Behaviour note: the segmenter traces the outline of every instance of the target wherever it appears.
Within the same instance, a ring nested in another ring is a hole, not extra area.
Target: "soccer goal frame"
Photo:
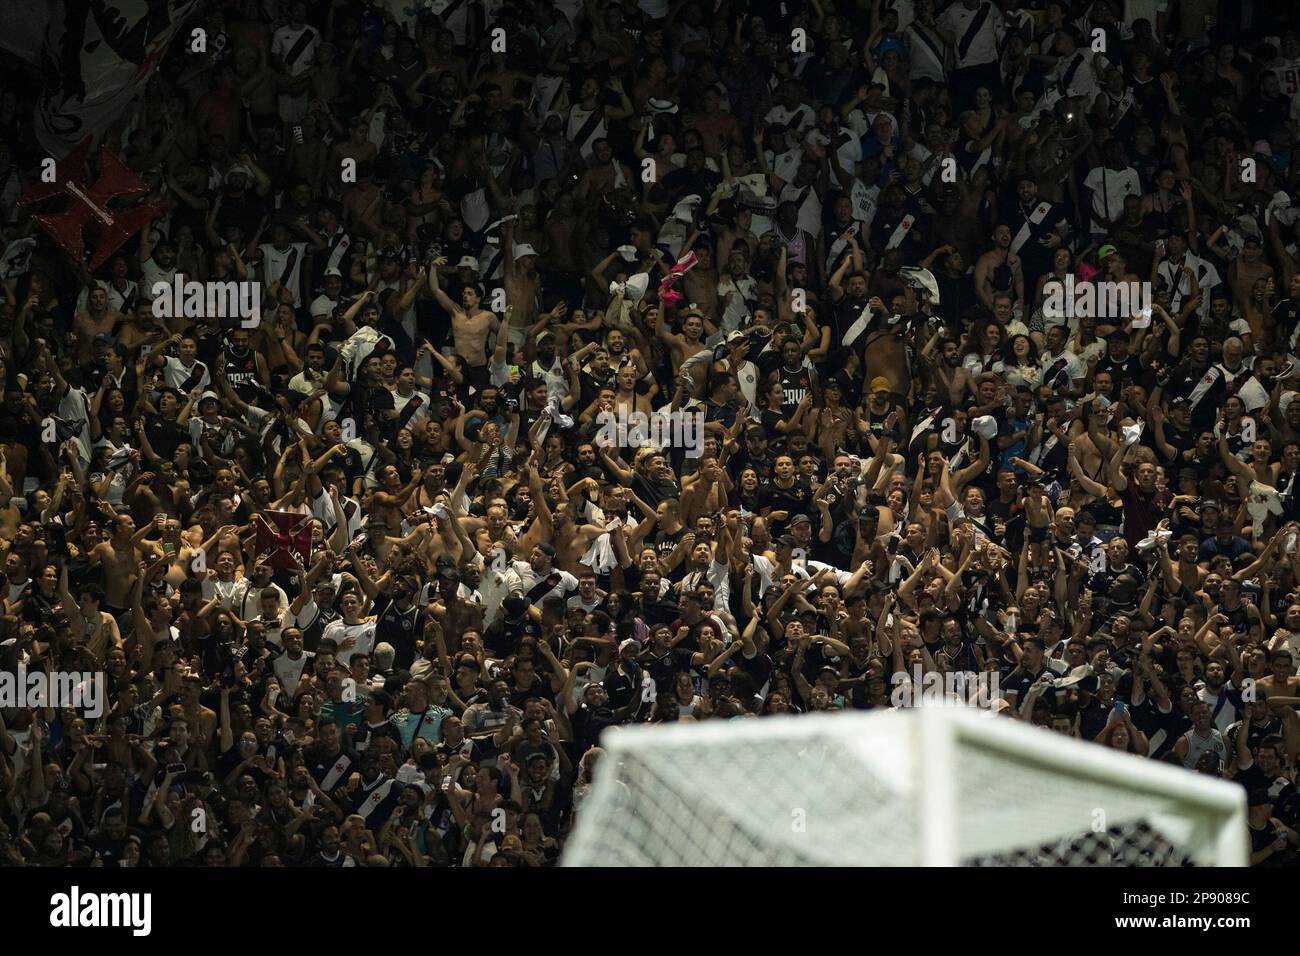
[[[591,793],[576,812],[575,825],[561,862],[565,866],[1004,865],[1071,866],[1247,865],[1249,856],[1245,791],[1241,786],[965,707],[922,707],[909,710],[751,719],[615,728],[606,731]]]

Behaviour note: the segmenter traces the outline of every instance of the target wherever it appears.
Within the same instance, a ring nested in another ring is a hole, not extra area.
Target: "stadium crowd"
[[[0,708],[0,863],[31,866],[553,866],[583,808],[608,726],[913,706],[923,673],[959,674],[958,687],[994,687],[993,713],[1247,787],[1254,864],[1300,860],[1300,675],[1300,255],[1297,251],[1300,7],[1215,0],[719,0],[438,0],[420,3],[218,1],[203,3],[108,142],[164,211],[93,275],[44,238],[18,195],[39,177],[43,154],[30,133],[32,83],[12,74],[0,101],[0,204],[6,253],[0,307],[0,672],[103,674],[103,710],[8,700]],[[257,284],[262,306],[251,318],[154,304],[176,278]],[[648,445],[633,413],[704,422],[692,441]],[[1072,297],[1081,288],[1147,290],[1118,309]],[[206,52],[191,52],[189,26],[206,30]]]

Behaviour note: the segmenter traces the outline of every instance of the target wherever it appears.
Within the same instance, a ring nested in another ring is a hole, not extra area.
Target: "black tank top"
[[[227,380],[239,395],[246,401],[256,395],[256,362],[255,353],[250,349],[242,356],[236,355],[233,351],[227,350],[224,354],[223,372]]]
[[[416,654],[417,626],[421,609],[418,603],[413,603],[409,609],[403,611],[394,601],[390,601],[376,622],[375,644],[387,642],[395,649],[394,664],[395,669],[409,669],[415,660]]]

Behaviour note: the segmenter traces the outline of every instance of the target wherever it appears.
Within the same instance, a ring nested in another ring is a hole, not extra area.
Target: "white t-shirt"
[[[954,39],[954,52],[958,69],[996,62],[998,57],[998,41],[1004,29],[1003,17],[991,0],[986,0],[973,10],[968,9],[960,2],[953,3],[937,20],[939,26],[951,33]],[[984,16],[982,25],[965,50],[965,55],[961,54],[961,43],[973,21],[983,13],[983,8],[989,8]]]
[[[285,696],[291,697],[303,672],[309,667],[314,656],[312,653],[304,651],[298,660],[291,660],[286,653],[276,658],[273,664],[273,671]]]
[[[1084,186],[1092,191],[1092,231],[1106,233],[1110,223],[1117,219],[1123,211],[1125,197],[1129,195],[1142,196],[1142,189],[1137,171],[1131,167],[1116,171],[1103,166],[1092,169],[1084,180]]]
[[[293,62],[286,62],[285,66],[290,77],[296,77],[308,71],[311,67],[316,50],[322,41],[319,32],[309,25],[304,24],[301,28],[286,26],[276,31],[273,39],[272,54],[283,59],[288,57],[305,34],[310,34],[309,38],[294,56]]]
[[[1203,318],[1207,315],[1211,300],[1210,291],[1222,282],[1216,267],[1209,261],[1201,258],[1189,250],[1185,254],[1182,265],[1175,264],[1171,258],[1162,259],[1157,269],[1158,278],[1164,280],[1172,289],[1169,309],[1174,315],[1181,308],[1184,298],[1191,294],[1191,283],[1181,269],[1189,268],[1195,276],[1203,299],[1198,314]]]
[[[210,386],[212,381],[210,373],[206,365],[196,359],[193,365],[187,367],[175,356],[166,356],[163,368],[164,379],[168,387],[178,389],[188,382],[193,374],[197,371],[201,373],[200,378],[190,389],[206,389]]]
[[[358,653],[370,654],[375,643],[376,621],[372,618],[355,625],[346,625],[341,619],[330,623],[322,631],[322,640],[330,639],[341,645],[346,637],[352,637],[356,642],[354,646],[346,650],[340,649],[336,656],[337,663],[347,664],[352,655]]]
[[[164,282],[169,286],[173,285],[177,270],[174,265],[171,269],[163,270],[151,256],[141,267],[142,280],[139,288],[142,299],[151,302],[155,299],[153,291],[155,284],[159,282]]]
[[[1050,355],[1045,352],[1041,359],[1041,371],[1045,377],[1051,368],[1060,360],[1064,360],[1064,371],[1072,381],[1080,381],[1086,377],[1087,371],[1085,363],[1074,353],[1067,349],[1056,355]],[[1051,380],[1055,381],[1056,375]]]
[[[816,125],[816,116],[813,110],[807,104],[799,104],[796,108],[790,110],[781,105],[773,106],[765,116],[765,123],[770,126],[775,125],[793,129],[800,137]]]
[[[309,311],[313,319],[320,318],[329,318],[338,304],[338,299],[332,299],[327,295],[323,293],[312,300]]]
[[[263,283],[269,291],[272,284],[279,281],[282,286],[292,292],[294,309],[301,306],[300,278],[307,247],[305,242],[291,242],[285,250],[278,250],[271,242],[258,246],[263,256],[261,273],[263,277]],[[288,270],[288,264],[292,255],[294,265]]]

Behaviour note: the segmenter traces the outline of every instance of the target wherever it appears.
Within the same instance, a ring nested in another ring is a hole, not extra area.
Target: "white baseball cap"
[[[514,245],[514,257],[515,261],[527,256],[536,256],[537,252],[531,244],[524,243]]]

